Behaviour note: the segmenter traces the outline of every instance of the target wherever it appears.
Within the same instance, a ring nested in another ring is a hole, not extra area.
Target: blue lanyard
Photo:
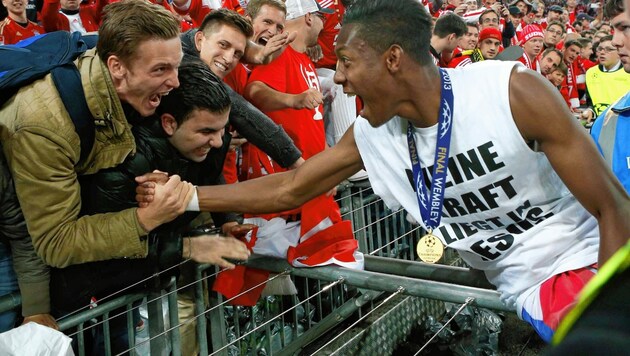
[[[422,176],[416,141],[414,135],[413,125],[408,122],[407,131],[407,137],[414,181],[416,185],[416,191],[421,217],[426,228],[431,232],[438,227],[441,221],[444,193],[445,189],[450,145],[452,128],[453,96],[451,81],[448,72],[440,68],[442,88],[441,89],[441,99],[439,111],[437,140],[435,157],[431,183],[430,195],[428,194]]]

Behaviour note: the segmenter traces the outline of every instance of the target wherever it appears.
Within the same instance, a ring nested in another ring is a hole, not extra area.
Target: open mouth
[[[265,37],[261,37],[258,39],[258,43],[263,46],[266,46],[267,42],[268,44],[269,39]]]

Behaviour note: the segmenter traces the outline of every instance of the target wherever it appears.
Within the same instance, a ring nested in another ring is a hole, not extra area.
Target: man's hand
[[[239,147],[246,143],[247,143],[247,139],[240,136],[237,131],[232,131],[231,133],[232,137],[230,141],[230,145],[229,149],[230,151],[234,151]]]
[[[286,32],[275,35],[269,39],[267,43],[266,43],[262,52],[263,57],[261,59],[260,63],[265,64],[269,63],[280,55],[288,45],[294,41],[297,36],[297,32],[293,31],[291,32]]]
[[[236,266],[224,258],[228,258],[238,260],[247,260],[251,253],[243,242],[233,237],[225,237],[218,235],[203,235],[190,238],[185,238],[182,253],[182,258],[189,258],[198,263],[204,263],[217,265],[224,268],[232,269]]]
[[[465,14],[467,12],[468,6],[467,4],[461,4],[452,11],[459,16],[461,16]]]
[[[193,185],[187,182],[183,182],[178,175],[172,175],[165,184],[156,184],[152,189],[154,194],[151,204],[145,207],[140,207],[137,212],[139,222],[146,231],[150,231],[161,225],[174,219],[185,212],[186,206],[191,199],[195,189]]]
[[[235,222],[230,222],[223,224],[222,228],[224,235],[233,237],[238,238],[244,237],[247,233],[257,226],[253,224],[239,224]]]
[[[319,44],[309,47],[307,47],[306,52],[307,56],[315,63],[319,61],[319,60],[323,58],[323,53],[322,49]]]
[[[30,322],[34,322],[41,325],[52,328],[52,329],[59,330],[59,328],[57,324],[55,319],[49,314],[37,314],[25,317],[23,323],[22,321],[22,325],[24,325]]]
[[[309,88],[309,89],[299,94],[293,95],[293,101],[291,107],[298,110],[306,108],[309,109],[314,109],[323,103],[323,97],[322,93],[318,90],[313,88]]]
[[[291,170],[296,169],[304,163],[306,161],[301,157],[292,164],[292,165],[288,167]]]
[[[165,184],[168,180],[168,174],[164,172],[155,169],[152,173],[148,173],[141,176],[134,178],[139,185],[136,189],[136,200],[139,204],[140,207],[147,207],[149,203],[153,201],[153,197],[155,192],[156,183],[161,184]]]

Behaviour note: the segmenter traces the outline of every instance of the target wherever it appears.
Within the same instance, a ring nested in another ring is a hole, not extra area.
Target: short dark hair
[[[553,21],[549,23],[548,22],[546,29],[548,29],[552,26],[558,26],[561,30],[563,34],[566,33],[566,27],[561,22],[557,21]]]
[[[214,113],[225,113],[231,106],[231,101],[228,92],[223,83],[210,69],[204,62],[197,58],[190,56],[186,56],[179,68],[178,77],[180,82],[180,86],[174,89],[167,95],[162,97],[161,102],[157,110],[158,116],[167,113],[172,114],[179,126],[190,118],[191,113],[196,109],[203,110],[207,110]]]
[[[353,25],[357,36],[366,42],[370,47],[378,52],[382,53],[395,44],[403,48],[413,60],[422,65],[432,63],[429,47],[433,24],[432,19],[418,0],[358,0],[346,10],[343,21],[344,26]]]
[[[571,39],[573,40],[569,40],[564,43],[564,48],[567,49],[572,46],[576,46],[580,48],[583,48],[582,42],[581,44],[577,39]]]
[[[613,40],[613,36],[612,35],[608,35],[606,36],[605,36],[600,39],[598,44],[605,41],[611,41]]]
[[[215,31],[219,25],[226,25],[234,28],[244,34],[248,38],[253,36],[253,28],[251,22],[233,10],[223,9],[218,9],[210,12],[204,19],[199,29],[201,31],[206,35],[213,31]]]
[[[544,58],[552,52],[555,52],[560,58],[562,63],[563,57],[563,53],[558,49],[554,47],[552,47],[545,49],[542,53],[540,59]]]
[[[460,37],[467,33],[467,26],[463,19],[458,15],[454,13],[448,13],[444,15],[439,17],[436,22],[432,33],[440,38],[444,38],[451,34],[454,34],[458,37]]]
[[[624,0],[609,0],[605,3],[603,11],[604,15],[604,16],[610,19],[611,19],[622,13],[625,9],[624,4]]]

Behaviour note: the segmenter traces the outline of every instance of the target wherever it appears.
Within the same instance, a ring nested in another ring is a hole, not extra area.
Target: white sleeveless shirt
[[[484,270],[487,277],[497,288],[504,303],[520,311],[526,297],[540,284],[555,274],[593,264],[597,261],[599,234],[597,222],[574,198],[552,168],[544,153],[531,151],[514,123],[509,103],[508,88],[511,70],[521,63],[511,62],[485,61],[458,69],[448,69],[452,83],[454,99],[451,142],[446,183],[441,184],[445,190],[443,213],[440,227],[433,232],[450,247],[456,249],[467,263],[474,268]],[[407,121],[397,116],[379,128],[372,128],[365,118],[358,117],[354,128],[355,138],[373,189],[391,209],[405,208],[417,221],[423,221],[420,215],[417,198],[411,183],[411,165],[406,134]],[[425,178],[431,175],[434,160],[438,125],[428,128],[415,128],[415,137]]]

